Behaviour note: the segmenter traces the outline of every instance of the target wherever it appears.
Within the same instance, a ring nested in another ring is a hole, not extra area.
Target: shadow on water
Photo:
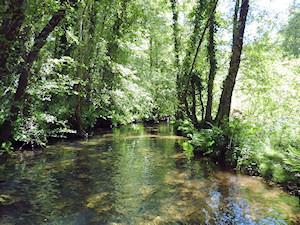
[[[0,225],[17,224],[81,225],[90,224],[150,224],[209,224],[223,225],[234,224],[255,225],[300,224],[300,208],[296,198],[285,193],[280,189],[267,186],[262,179],[239,175],[220,170],[213,164],[206,159],[190,161],[181,153],[180,145],[185,139],[174,135],[171,127],[167,125],[159,125],[152,127],[144,127],[140,125],[133,125],[115,129],[110,133],[97,136],[87,141],[68,142],[59,144],[49,147],[45,153],[16,163],[16,160],[11,160],[0,166]]]

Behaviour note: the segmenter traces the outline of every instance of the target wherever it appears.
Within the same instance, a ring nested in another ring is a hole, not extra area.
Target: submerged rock
[[[87,200],[87,205],[86,203],[87,208],[95,208],[100,205],[101,205],[101,204],[106,197],[108,196],[108,192],[103,192],[90,196]]]
[[[9,205],[14,204],[14,203],[19,201],[18,199],[6,194],[1,194],[0,197],[0,205]]]

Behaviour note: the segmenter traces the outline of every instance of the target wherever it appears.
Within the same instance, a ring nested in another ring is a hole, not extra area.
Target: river
[[[206,159],[188,160],[183,153],[180,146],[184,139],[174,135],[172,127],[164,124],[151,127],[145,127],[141,125],[133,125],[116,128],[110,133],[101,134],[85,141],[61,142],[47,148],[42,154],[26,156],[8,160],[0,165],[0,225],[38,225],[42,224],[57,225],[77,225],[96,224],[123,225],[192,224],[228,225],[233,224],[251,225],[300,224],[300,207],[297,198],[289,195],[277,187],[268,186],[261,178],[239,175],[226,171],[222,171],[218,166]]]

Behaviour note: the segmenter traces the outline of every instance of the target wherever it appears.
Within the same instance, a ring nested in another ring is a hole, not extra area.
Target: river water
[[[297,198],[289,195],[278,188],[266,185],[261,178],[239,175],[229,172],[223,171],[208,160],[188,160],[181,151],[181,143],[185,140],[173,134],[172,127],[164,124],[153,127],[145,127],[141,125],[133,125],[114,129],[112,133],[108,133],[96,136],[87,141],[63,142],[49,147],[41,154],[34,156],[28,154],[24,157],[10,160],[0,165],[0,225],[16,224],[29,225],[34,224],[65,225],[108,224],[112,225],[131,224],[135,225],[154,224],[197,224],[226,225],[234,224],[251,225],[300,224],[300,207]]]

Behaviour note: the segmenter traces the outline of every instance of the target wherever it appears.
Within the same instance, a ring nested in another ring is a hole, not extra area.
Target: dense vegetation
[[[300,151],[299,118],[300,30],[300,11],[296,2],[291,6],[288,23],[280,26],[275,19],[261,12],[256,6],[256,1],[242,0],[229,1],[224,12],[224,1],[210,0],[188,0],[184,1],[170,0],[80,0],[2,0],[0,4],[0,134],[1,154],[12,151],[12,146],[45,146],[49,139],[73,136],[86,137],[92,130],[110,125],[114,126],[141,121],[158,121],[170,116],[178,128],[191,139],[182,146],[189,154],[199,153],[229,164],[251,174],[260,174],[274,181],[286,183],[293,188],[300,186]],[[247,27],[254,24],[257,32],[247,33]]]

